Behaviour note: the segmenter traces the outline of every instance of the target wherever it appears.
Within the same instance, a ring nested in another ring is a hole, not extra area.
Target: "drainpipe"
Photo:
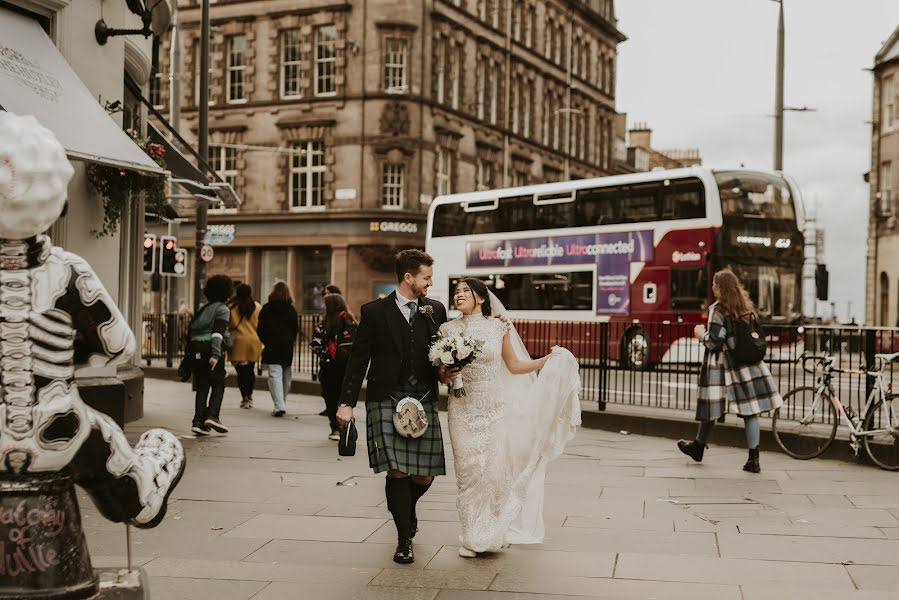
[[[509,187],[510,144],[509,131],[511,122],[510,115],[510,96],[512,61],[512,24],[511,22],[512,10],[511,2],[505,2],[505,59],[504,78],[503,121],[504,125],[503,140],[503,187]]]

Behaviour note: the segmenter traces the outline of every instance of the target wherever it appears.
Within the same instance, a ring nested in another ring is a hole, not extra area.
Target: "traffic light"
[[[171,276],[182,277],[186,276],[187,270],[187,250],[177,247],[177,238],[170,236],[160,236],[160,274],[164,276]]]
[[[154,234],[145,233],[143,243],[143,273],[154,273],[156,270],[156,235]]]

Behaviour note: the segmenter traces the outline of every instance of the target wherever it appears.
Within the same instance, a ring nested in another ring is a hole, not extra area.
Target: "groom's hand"
[[[338,409],[336,414],[336,418],[341,427],[346,425],[348,423],[353,419],[353,407],[346,405],[341,405]]]

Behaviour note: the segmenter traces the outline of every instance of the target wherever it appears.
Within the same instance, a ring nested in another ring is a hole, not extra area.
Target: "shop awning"
[[[163,173],[162,169],[136,145],[133,141],[107,113],[69,65],[37,21],[0,7],[0,109],[23,115],[33,115],[44,126],[53,131],[66,150],[70,159],[82,160],[149,173]],[[112,52],[110,48],[100,48],[100,52]],[[80,37],[93,39],[92,34]]]
[[[154,124],[148,122],[147,126],[148,136],[151,141],[162,146],[165,150],[166,167],[170,174],[173,182],[181,186],[194,196],[202,196],[214,201],[220,201],[225,208],[237,208],[241,203],[232,186],[225,181],[212,181],[199,169],[164,136]],[[156,117],[161,119],[161,115],[155,113]]]

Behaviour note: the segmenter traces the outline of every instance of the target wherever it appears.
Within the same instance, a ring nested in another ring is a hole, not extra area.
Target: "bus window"
[[[662,201],[661,216],[663,220],[680,219],[697,219],[706,217],[705,198],[704,187],[700,180],[672,180],[669,185],[662,189]]]
[[[692,267],[690,268],[672,268],[670,272],[670,308],[674,311],[701,311],[707,309],[708,289],[708,281],[706,267]]]
[[[550,273],[524,273],[478,276],[499,299],[508,310],[524,311],[543,310],[593,310],[593,294],[594,276],[592,271],[578,272]],[[456,276],[449,279],[450,301],[454,289],[463,276]]]
[[[658,194],[661,184],[657,183],[628,186],[623,195],[621,213],[622,217],[621,222],[626,223],[656,221],[660,219],[658,199]]]
[[[601,225],[620,223],[621,195],[618,188],[614,187],[599,188],[579,190],[577,194],[576,207],[576,226],[587,227]]]
[[[719,189],[723,215],[727,217],[750,217],[770,219],[796,220],[792,196],[789,188],[784,179],[778,176],[759,173],[731,172],[717,172],[715,176]]]
[[[433,237],[443,237],[455,235],[460,235],[465,229],[466,214],[461,204],[457,203],[440,204],[435,209],[433,220],[432,233]]]

